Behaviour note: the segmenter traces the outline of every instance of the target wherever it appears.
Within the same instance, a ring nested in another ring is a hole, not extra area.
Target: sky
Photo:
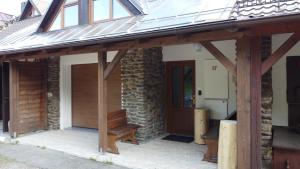
[[[0,0],[0,12],[5,12],[3,13],[11,14],[16,16],[20,15],[21,11],[21,2],[27,1],[25,0]]]

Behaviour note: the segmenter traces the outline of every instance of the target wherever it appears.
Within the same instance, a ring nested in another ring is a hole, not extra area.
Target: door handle
[[[196,99],[194,94],[192,97],[192,102],[194,106],[196,103]]]

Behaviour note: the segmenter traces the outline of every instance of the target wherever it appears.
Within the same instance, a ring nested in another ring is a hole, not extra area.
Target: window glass
[[[54,21],[51,27],[50,26],[50,31],[61,29],[61,12],[60,12]]]
[[[192,108],[193,106],[193,69],[191,67],[185,66],[184,69],[184,107],[187,108]]]
[[[181,101],[179,100],[181,100],[180,95],[181,95],[180,93],[182,88],[181,86],[181,82],[180,84],[181,80],[180,77],[182,69],[180,67],[176,66],[175,65],[172,69],[172,85],[173,83],[172,90],[172,104],[175,108],[179,108],[180,106]]]
[[[64,27],[72,26],[77,25],[78,25],[78,5],[72,5],[74,6],[66,7],[65,6],[64,15]]]
[[[126,17],[130,16],[129,12],[127,10],[119,1],[120,0],[113,0],[113,18],[117,18]]]
[[[65,4],[70,4],[71,3],[78,2],[78,0],[66,0]]]
[[[94,21],[105,20],[110,18],[110,0],[93,0],[94,6],[94,10],[93,8],[94,14]]]

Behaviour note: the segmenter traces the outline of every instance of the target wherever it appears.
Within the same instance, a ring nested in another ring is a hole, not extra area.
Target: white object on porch
[[[237,121],[227,120],[222,120],[220,123],[219,143],[218,160],[218,169],[236,169],[237,167]]]
[[[188,144],[162,140],[158,138],[146,143],[138,145],[134,145],[120,142],[117,143],[121,155],[108,154],[103,155],[98,152],[98,131],[96,130],[72,128],[72,129],[52,131],[47,131],[23,136],[17,139],[20,144],[26,144],[43,147],[60,151],[77,156],[89,159],[95,159],[104,162],[111,162],[114,164],[136,169],[210,169],[216,169],[218,165],[202,161],[204,153],[206,152],[206,146],[193,143]]]
[[[209,123],[209,111],[206,109],[195,109],[194,118],[194,123],[195,127],[194,132],[195,143],[203,145],[205,144],[205,140],[201,137],[208,131]]]

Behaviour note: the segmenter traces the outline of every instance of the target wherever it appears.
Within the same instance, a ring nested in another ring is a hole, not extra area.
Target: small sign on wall
[[[204,97],[207,99],[228,99],[228,72],[224,66],[216,60],[204,60]]]

